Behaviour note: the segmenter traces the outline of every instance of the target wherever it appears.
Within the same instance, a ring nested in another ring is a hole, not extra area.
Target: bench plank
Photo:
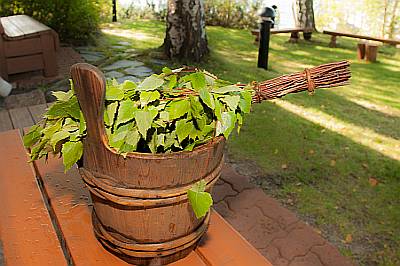
[[[20,108],[10,109],[9,112],[14,129],[21,129],[25,127],[29,127],[33,125],[34,124],[34,120],[33,120],[27,107],[22,107]]]
[[[63,169],[62,160],[55,158],[49,158],[47,165],[43,160],[35,162],[38,173],[43,182],[45,190],[50,200],[50,204],[54,212],[63,235],[66,242],[66,246],[70,253],[74,265],[105,265],[109,266],[118,265],[130,265],[127,263],[105,250],[95,237],[92,226],[91,219],[91,207],[87,207],[91,204],[89,194],[76,168],[72,169],[65,174]],[[193,266],[206,266],[205,262],[193,251],[189,256],[182,260],[171,265],[178,266],[190,265]]]
[[[13,129],[13,127],[11,119],[9,114],[8,111],[4,110],[2,111],[0,111],[0,132],[9,130]]]
[[[43,32],[50,31],[52,29],[45,25],[26,15],[15,15],[1,18],[1,22],[3,26],[5,34],[8,38],[18,38],[30,36]]]
[[[1,18],[0,19],[1,23],[4,30],[4,34],[8,37],[11,38],[15,37],[22,36],[24,35],[23,31],[16,26],[9,17],[3,17]]]
[[[18,130],[14,130],[0,133],[0,200],[1,204],[0,213],[0,238],[3,248],[5,265],[67,265],[49,215],[44,203],[41,193],[38,187],[32,166],[27,163],[28,159],[25,149],[22,144],[22,140]]]
[[[332,31],[328,31],[324,30],[323,33],[328,35],[335,36],[340,36],[353,38],[369,40],[375,41],[392,44],[397,45],[395,44],[400,44],[400,40],[387,39],[374,37],[362,35],[348,33],[336,32]]]

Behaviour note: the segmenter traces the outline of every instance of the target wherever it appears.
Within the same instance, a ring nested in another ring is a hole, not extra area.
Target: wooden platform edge
[[[28,159],[25,148],[23,146],[20,131],[16,129],[4,132],[0,132],[0,168],[0,198],[2,205],[0,209],[0,218],[1,222],[0,231],[0,237],[3,247],[4,259],[5,265],[67,265],[66,261],[48,212],[41,194],[32,165],[28,164]]]

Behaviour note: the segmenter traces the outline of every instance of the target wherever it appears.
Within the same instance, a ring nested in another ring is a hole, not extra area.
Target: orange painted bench
[[[392,45],[398,45],[400,44],[400,40],[387,39],[374,37],[362,35],[347,33],[330,31],[324,30],[323,33],[331,36],[331,40],[329,44],[329,47],[335,48],[337,46],[336,41],[337,37],[340,36],[353,38],[367,40],[375,41],[385,43]]]
[[[57,75],[56,51],[59,46],[59,39],[57,33],[47,26],[26,15],[14,15],[16,16],[0,17],[0,74],[5,80],[9,80],[9,75],[25,72],[39,70],[43,70],[45,76],[53,76]]]
[[[0,239],[3,249],[5,265],[112,265],[129,265],[105,250],[97,240],[92,229],[91,216],[91,204],[88,192],[76,168],[64,173],[62,162],[57,158],[49,158],[48,162],[38,161],[32,164],[27,163],[28,158],[22,143],[21,132],[18,130],[0,132],[0,197],[2,204],[0,211]],[[222,218],[217,212],[213,211],[211,217],[209,229],[199,246],[187,257],[170,265],[179,266],[189,265],[194,266],[220,266],[224,265],[235,266],[249,265],[256,266],[271,266],[269,262]]]

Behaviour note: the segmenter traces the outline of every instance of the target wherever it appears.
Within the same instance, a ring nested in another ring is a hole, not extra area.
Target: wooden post
[[[369,62],[376,62],[378,49],[378,45],[372,44],[367,44],[366,47],[366,61]]]
[[[6,60],[5,51],[5,43],[0,33],[0,75],[4,80],[8,80],[7,62]]]
[[[291,35],[289,41],[291,43],[297,43],[299,39],[299,33],[297,32],[291,32]]]
[[[334,48],[338,47],[337,46],[336,41],[336,37],[338,36],[334,35],[331,35],[331,40],[329,44],[329,47]]]
[[[310,41],[312,37],[312,31],[304,31],[303,34],[303,38],[308,41]]]
[[[366,44],[363,42],[361,42],[357,44],[357,57],[359,60],[363,60],[365,58],[366,48]]]
[[[52,33],[46,32],[41,34],[40,33],[40,38],[42,50],[43,56],[42,54],[44,65],[44,76],[47,77],[56,76],[58,72],[57,69],[56,49]]]

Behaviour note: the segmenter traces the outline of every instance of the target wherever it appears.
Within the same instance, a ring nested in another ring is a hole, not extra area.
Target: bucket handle
[[[106,137],[103,117],[106,86],[105,78],[102,72],[94,66],[86,63],[79,63],[73,65],[70,70],[75,92],[86,122],[87,132],[87,141],[95,143],[106,143]]]

